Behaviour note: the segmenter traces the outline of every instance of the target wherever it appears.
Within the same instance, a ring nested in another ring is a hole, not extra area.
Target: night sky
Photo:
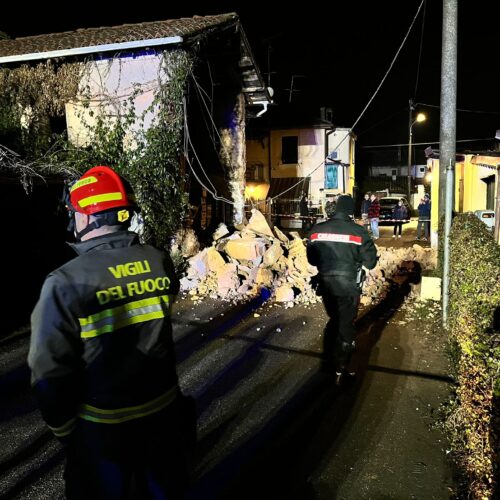
[[[205,2],[202,6],[186,0],[176,3],[136,4],[135,8],[125,9],[101,2],[67,3],[61,8],[40,3],[31,7],[28,19],[26,4],[11,5],[0,21],[0,29],[13,37],[23,36],[85,28],[232,12],[238,12],[262,72],[275,91],[275,102],[287,107],[290,99],[290,84],[295,74],[292,105],[311,108],[332,107],[335,124],[342,126],[352,126],[384,76],[416,13],[421,0],[369,2],[331,2],[328,7],[308,2],[291,9],[288,3],[239,2],[219,1]],[[427,0],[422,8],[406,43],[382,88],[365,114],[354,130],[358,137],[358,145],[406,143],[408,139],[408,101],[411,97],[418,103],[440,106],[440,83],[442,0]],[[457,113],[457,140],[494,137],[496,129],[500,129],[500,58],[497,32],[499,8],[497,0],[459,1],[458,108],[470,111]],[[437,108],[419,106],[416,111],[424,111],[429,117],[425,123],[414,127],[414,142],[435,141],[439,139],[439,112]]]

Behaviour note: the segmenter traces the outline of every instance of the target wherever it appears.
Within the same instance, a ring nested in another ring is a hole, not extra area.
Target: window
[[[263,163],[259,162],[255,162],[247,164],[246,169],[246,181],[255,181],[262,182],[265,180],[264,175],[264,167]]]
[[[325,166],[325,176],[324,185],[325,189],[334,189],[338,188],[338,165],[334,164],[330,164],[326,163]]]
[[[396,176],[397,174],[397,170],[396,169],[392,169],[392,176]]]
[[[298,136],[287,136],[282,138],[282,143],[281,162],[284,164],[298,164]]]

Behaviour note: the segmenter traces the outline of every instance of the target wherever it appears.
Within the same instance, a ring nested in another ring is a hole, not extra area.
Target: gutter
[[[105,52],[117,52],[131,49],[174,44],[181,44],[184,38],[179,36],[169,37],[125,42],[74,48],[33,53],[18,55],[0,57],[0,64],[16,62],[30,61],[60,57],[64,57]]]

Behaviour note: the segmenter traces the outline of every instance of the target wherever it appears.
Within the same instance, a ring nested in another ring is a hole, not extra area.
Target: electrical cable
[[[487,114],[500,115],[500,111],[487,111],[477,110],[461,109],[457,108],[456,111],[471,113],[482,114]],[[416,103],[416,105],[427,107],[431,108],[440,109],[440,105],[435,105],[423,103]]]
[[[424,0],[424,8],[422,18],[422,24],[420,41],[419,54],[416,77],[414,93],[413,95],[415,100],[417,94],[420,71],[423,46],[424,34],[425,23],[426,7],[426,0]]]

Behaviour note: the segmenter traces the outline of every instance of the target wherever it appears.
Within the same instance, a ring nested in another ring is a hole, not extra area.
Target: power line
[[[400,46],[391,62],[389,67],[387,71],[376,90],[356,121],[351,128],[351,131],[355,127],[370,105],[378,93],[383,84],[388,76],[398,57],[414,25],[420,11],[425,0],[422,0],[418,8],[414,18]]]
[[[396,147],[404,146],[408,147],[410,143],[400,143],[398,144],[371,145],[362,146],[363,149],[372,148]],[[456,140],[455,143],[464,142],[476,142],[492,140],[494,139],[491,136],[486,138],[466,139]],[[412,145],[423,145],[438,144],[441,142],[439,141],[430,141],[418,143],[412,143]]]
[[[457,108],[456,111],[472,113],[483,114],[487,114],[500,115],[500,111],[487,111],[479,110],[461,109]],[[435,105],[423,103],[416,103],[416,105],[433,108],[437,109],[441,109],[439,105]]]
[[[425,21],[426,7],[426,1],[424,0],[424,7],[422,19],[422,24],[420,41],[419,54],[416,77],[415,86],[413,97],[416,98],[419,80],[422,53],[424,36]]]

